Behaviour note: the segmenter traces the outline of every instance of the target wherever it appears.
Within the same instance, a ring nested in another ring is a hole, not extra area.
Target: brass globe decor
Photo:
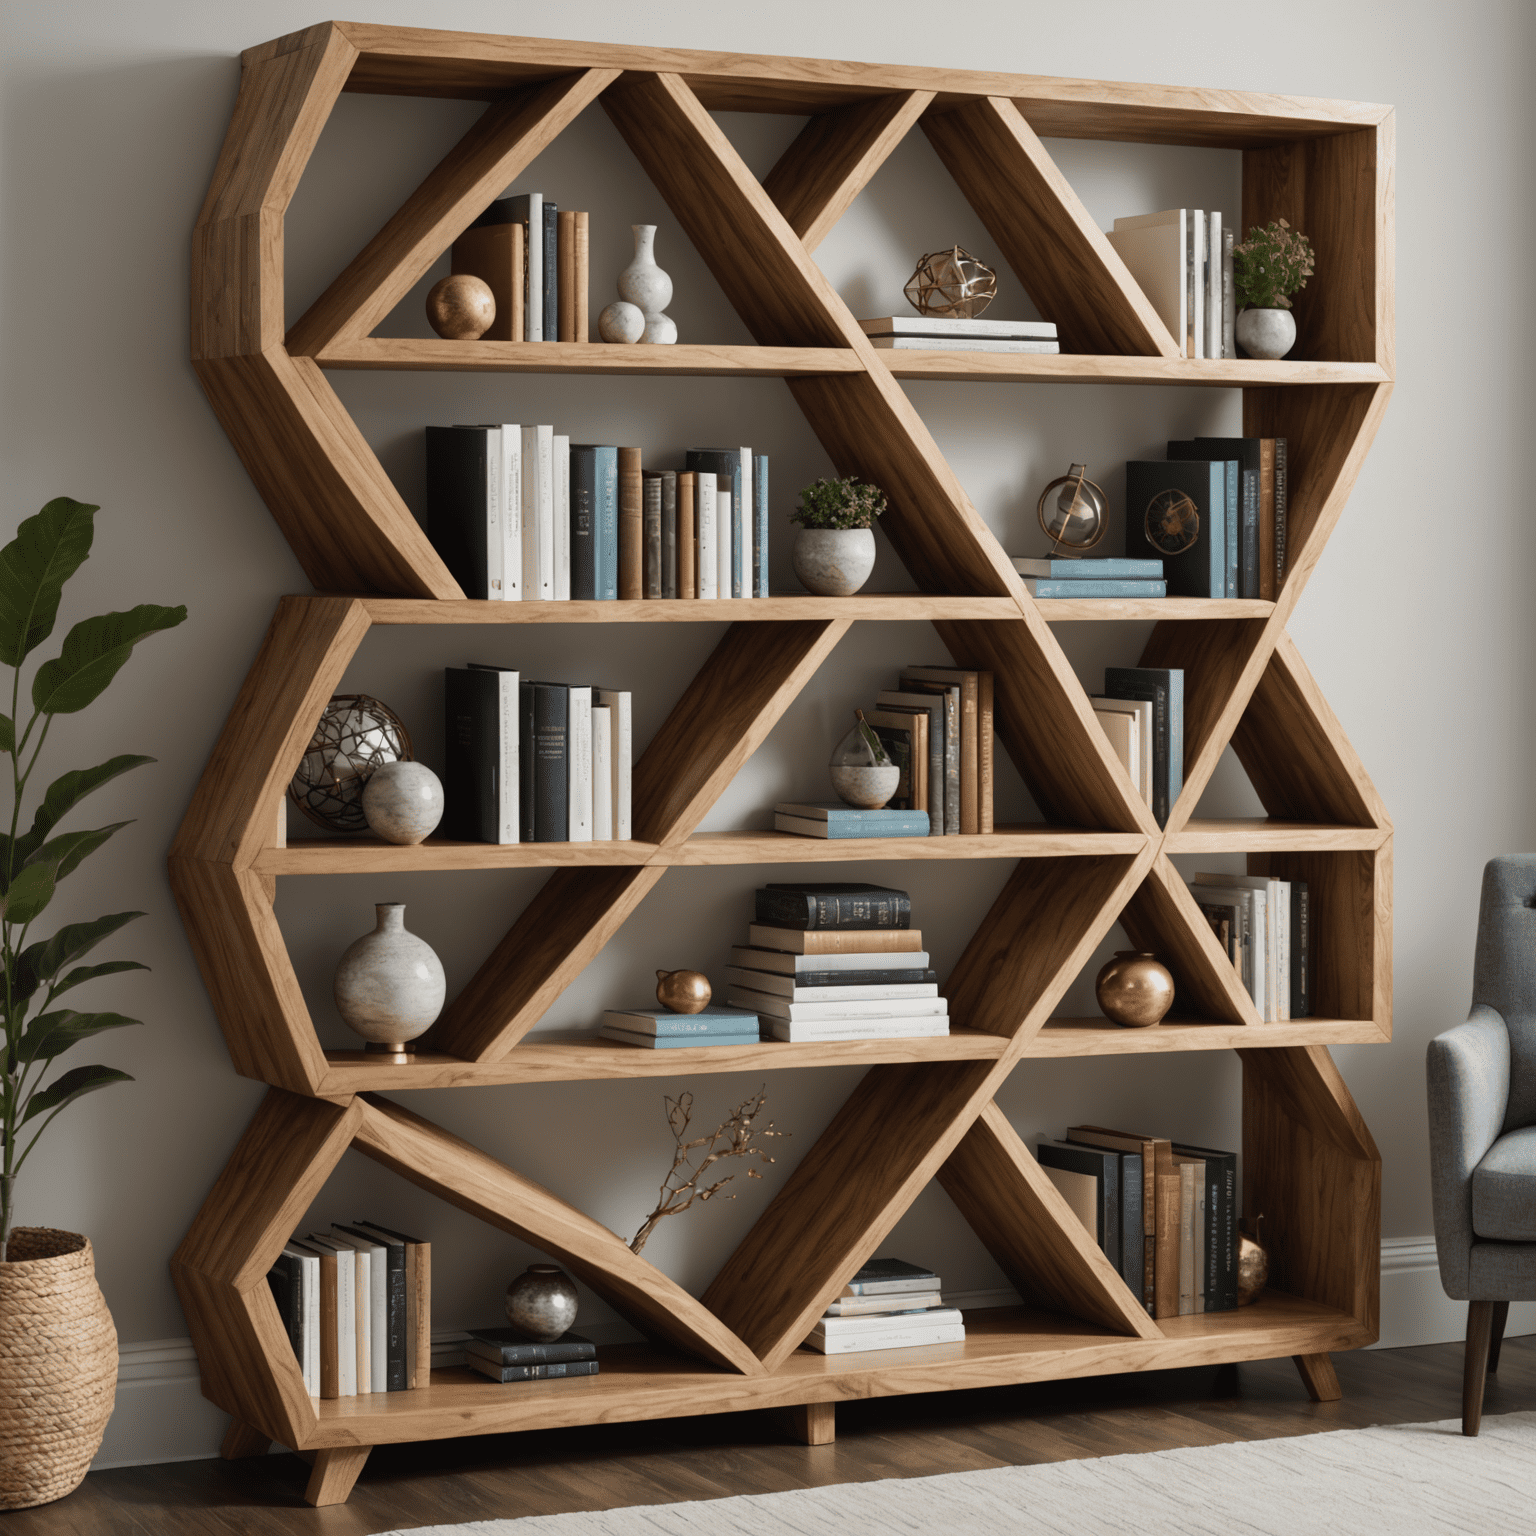
[[[997,294],[997,277],[995,271],[957,245],[947,250],[922,255],[904,290],[907,300],[924,316],[969,319],[979,317]]]
[[[335,695],[327,704],[288,790],[290,799],[308,819],[330,831],[359,832],[367,829],[361,793],[375,768],[389,762],[413,760],[410,738],[402,720],[386,705],[371,696],[359,695]]]
[[[1107,499],[1100,486],[1086,478],[1086,465],[1073,463],[1067,475],[1050,482],[1042,493],[1037,504],[1037,518],[1042,529],[1052,541],[1052,556],[1064,550],[1071,554],[1082,553],[1096,546],[1103,538],[1107,525]]]

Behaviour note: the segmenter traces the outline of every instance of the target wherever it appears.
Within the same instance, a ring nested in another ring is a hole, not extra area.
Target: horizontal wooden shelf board
[[[898,379],[982,382],[1128,384],[1226,388],[1319,385],[1352,385],[1390,382],[1387,373],[1374,363],[1346,362],[1271,361],[1250,359],[1199,359],[1091,354],[1026,354],[960,350],[881,350],[878,354]]]
[[[728,375],[759,377],[863,372],[863,365],[855,352],[846,348],[692,344],[650,345],[556,342],[459,341],[433,338],[370,338],[331,344],[315,358],[325,369],[466,372],[483,371],[671,376]]]
[[[1375,1335],[1342,1310],[1270,1292],[1251,1307],[1160,1322],[1162,1339],[1130,1339],[1066,1316],[1019,1307],[967,1312],[965,1342],[829,1357],[801,1348],[769,1376],[747,1377],[701,1369],[697,1363],[641,1344],[600,1349],[601,1373],[594,1377],[515,1384],[492,1384],[465,1368],[434,1371],[427,1389],[313,1401],[319,1418],[305,1448],[400,1441],[723,1412],[919,1392],[939,1391],[1327,1352],[1369,1343]]]
[[[372,622],[384,625],[431,624],[671,623],[787,622],[834,619],[918,622],[935,620],[1006,620],[1021,617],[1012,598],[914,593],[871,593],[833,599],[800,593],[750,599],[683,600],[541,601],[510,602],[397,598],[363,595],[361,599]]]
[[[1167,597],[1160,599],[1036,599],[1039,612],[1046,622],[1203,620],[1218,619],[1265,619],[1273,611],[1274,603],[1258,600]]]
[[[287,847],[264,849],[254,865],[261,875],[363,874],[545,867],[644,865],[657,853],[656,844],[642,841],[561,842],[500,845],[481,842],[460,842],[431,838],[419,845],[393,845],[362,836],[355,838],[306,838],[293,840]]]
[[[1163,851],[1174,854],[1238,851],[1346,851],[1378,849],[1391,835],[1389,828],[1294,822],[1271,818],[1191,819],[1182,829],[1166,837]]]
[[[688,1047],[657,1050],[616,1044],[603,1040],[524,1041],[501,1059],[480,1062],[424,1053],[405,1066],[383,1063],[361,1051],[327,1051],[329,1069],[319,1091],[325,1096],[422,1088],[491,1086],[499,1084],[686,1075],[715,1072],[735,1072],[998,1058],[1009,1044],[1003,1037],[957,1028],[947,1037],[808,1043],[768,1042],[753,1045]]]
[[[1198,1020],[1170,1019],[1149,1028],[1123,1028],[1103,1017],[1053,1018],[1025,1045],[1024,1057],[1045,1058],[1364,1043],[1383,1044],[1384,1034],[1372,1020],[1303,1019],[1286,1022],[1249,1025]]]

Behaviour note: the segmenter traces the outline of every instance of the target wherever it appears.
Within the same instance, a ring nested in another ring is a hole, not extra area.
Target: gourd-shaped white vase
[[[368,1049],[403,1056],[408,1042],[425,1032],[441,1013],[446,996],[446,980],[441,962],[429,944],[404,928],[404,904],[376,904],[376,928],[353,943],[340,959],[334,978],[334,1001],[345,1023],[369,1043]]]
[[[618,275],[617,288],[621,299],[638,307],[645,317],[645,329],[640,338],[641,343],[674,344],[678,338],[676,324],[663,312],[674,296],[671,277],[656,264],[654,257],[655,225],[632,225],[635,238],[635,254],[631,263]]]

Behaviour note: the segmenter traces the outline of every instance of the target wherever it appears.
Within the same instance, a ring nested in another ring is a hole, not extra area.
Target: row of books
[[[830,1355],[963,1342],[965,1334],[962,1312],[943,1305],[940,1277],[932,1270],[897,1259],[874,1259],[862,1267],[820,1318],[805,1341],[806,1348]]]
[[[1195,874],[1191,887],[1196,900],[1263,1019],[1274,1023],[1312,1016],[1311,916],[1308,883],[1301,880],[1283,880],[1262,876],[1237,876],[1207,872]]]
[[[587,212],[563,210],[540,193],[529,193],[496,200],[453,245],[450,271],[478,276],[490,286],[496,305],[496,318],[482,340],[588,342],[589,218]]]
[[[983,320],[949,316],[899,316],[861,320],[859,324],[877,350],[964,350],[1055,355],[1060,351],[1055,322]]]
[[[567,1332],[554,1342],[542,1343],[529,1341],[515,1330],[507,1327],[469,1330],[464,1344],[465,1364],[473,1371],[500,1384],[538,1380],[591,1376],[599,1373],[596,1347],[591,1340],[573,1332]]]
[[[1022,578],[1025,589],[1036,599],[1114,599],[1167,597],[1167,588],[1162,559],[1141,559],[1078,557],[1055,557],[1037,558],[1013,557],[1012,564]]]
[[[358,1221],[292,1239],[284,1248],[266,1277],[310,1395],[325,1398],[351,1397],[363,1393],[405,1390],[428,1386],[431,1358],[431,1244],[372,1222]]]
[[[461,841],[497,843],[629,840],[632,836],[632,694],[626,690],[522,680],[517,670],[471,662],[466,668],[445,668],[444,836]]]
[[[1184,692],[1183,669],[1137,668],[1105,668],[1103,694],[1091,696],[1090,704],[1115,753],[1159,825],[1164,828],[1182,789]]]
[[[1109,1261],[1155,1319],[1236,1309],[1238,1228],[1236,1154],[1093,1126],[1070,1128],[1062,1141],[1041,1141],[1036,1152],[1041,1167]]]
[[[427,537],[468,597],[480,600],[603,600],[752,598],[769,596],[769,459],[750,449],[686,449],[684,469],[644,470],[640,448],[576,443],[550,426],[507,424],[426,427]]]
[[[1202,438],[1167,442],[1167,461],[1129,461],[1126,467],[1126,557],[1162,560],[1168,595],[1275,600],[1283,581],[1287,563],[1288,509],[1288,450],[1286,438]],[[1130,591],[1110,595],[1136,596]]]
[[[1142,216],[1117,218],[1107,238],[1186,356],[1192,358],[1236,358],[1235,323],[1237,310],[1234,277],[1235,230],[1224,224],[1221,212],[1176,208]]]

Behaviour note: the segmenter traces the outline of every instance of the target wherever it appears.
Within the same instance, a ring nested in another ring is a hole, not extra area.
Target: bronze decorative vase
[[[1096,980],[1096,998],[1106,1017],[1122,1027],[1147,1027],[1158,1024],[1171,1009],[1175,992],[1172,974],[1151,953],[1123,950],[1101,969]]]

